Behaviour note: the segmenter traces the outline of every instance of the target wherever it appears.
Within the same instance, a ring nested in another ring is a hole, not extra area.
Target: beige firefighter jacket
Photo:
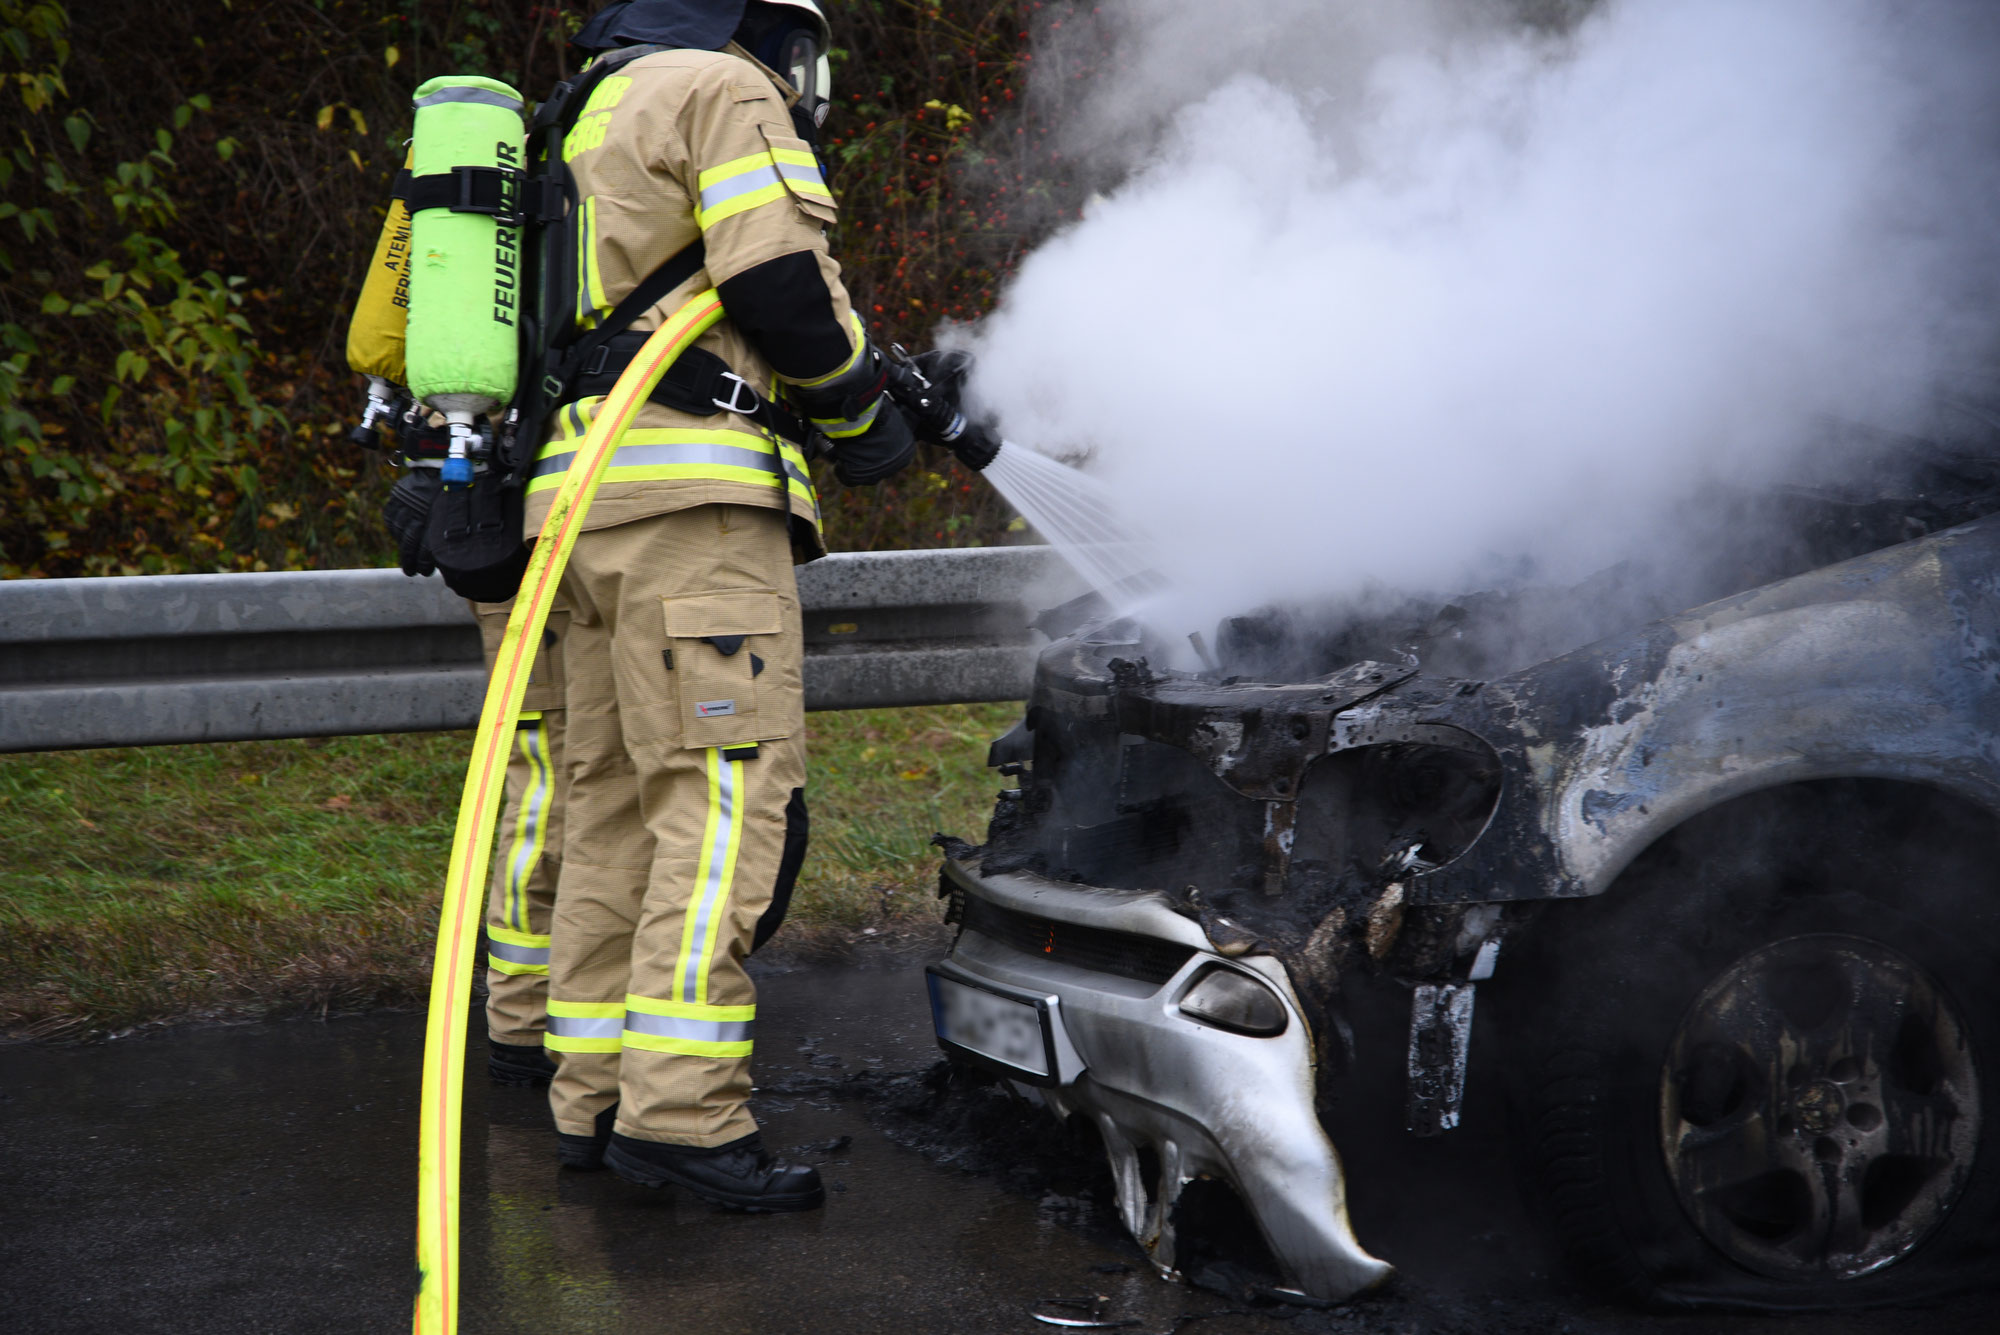
[[[705,245],[705,268],[634,322],[635,330],[652,330],[691,296],[769,260],[810,252],[857,357],[865,342],[825,236],[837,210],[807,144],[796,136],[783,92],[759,63],[732,52],[672,50],[636,58],[600,82],[566,138],[563,154],[577,186],[578,318],[584,327],[607,313],[644,278],[699,237]],[[598,529],[702,504],[722,503],[786,509],[801,522],[792,525],[804,560],[822,553],[817,500],[800,450],[741,415],[694,416],[648,401],[624,436],[589,512],[585,529]],[[537,533],[599,399],[587,398],[558,410],[527,484],[527,533]],[[768,398],[773,371],[726,317],[698,341]]]

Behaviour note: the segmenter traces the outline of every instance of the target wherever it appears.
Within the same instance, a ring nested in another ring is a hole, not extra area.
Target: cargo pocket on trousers
[[[786,736],[783,727],[771,732],[760,727],[756,680],[763,658],[755,651],[781,632],[783,612],[777,592],[745,588],[663,599],[668,651],[679,706],[683,746],[690,749],[739,745]]]
[[[547,620],[539,649],[534,658],[522,705],[523,712],[562,709],[564,704],[565,682],[560,648],[562,640],[567,631],[570,613],[566,611],[552,611]]]

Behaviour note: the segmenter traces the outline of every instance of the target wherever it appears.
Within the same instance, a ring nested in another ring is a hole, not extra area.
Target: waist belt
[[[726,411],[744,416],[796,445],[805,446],[812,433],[802,420],[758,393],[745,379],[730,369],[725,360],[706,350],[696,347],[685,350],[653,389],[648,400],[690,415],[707,417]],[[612,336],[593,349],[581,367],[565,386],[563,402],[608,394],[649,335],[648,331],[627,331]]]

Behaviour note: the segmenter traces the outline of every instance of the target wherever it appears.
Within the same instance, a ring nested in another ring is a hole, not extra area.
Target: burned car
[[[1652,620],[1619,570],[1579,587],[1423,603],[1365,617],[1269,611],[1224,622],[1204,670],[1177,671],[1144,624],[1097,609],[1040,652],[1024,722],[994,745],[991,763],[1012,776],[981,845],[947,840],[942,886],[957,939],[928,977],[941,1046],[1104,1143],[1122,1219],[1163,1274],[1182,1264],[1179,1202],[1192,1182],[1224,1184],[1247,1208],[1286,1289],[1327,1300],[1367,1291],[1391,1273],[1349,1223],[1342,1161],[1328,1129],[1348,1092],[1391,1070],[1409,1136],[1452,1135],[1471,1080],[1504,1090],[1521,1177],[1560,1254],[1589,1279],[1643,1301],[1788,1308],[1862,1304],[1964,1282],[1987,1260],[2000,1203],[2000,1163],[1983,1130],[2000,1104],[2000,465],[1992,435],[1901,454],[1896,477],[1871,489],[1796,487],[1732,500],[1741,531],[1765,538],[1651,586]]]

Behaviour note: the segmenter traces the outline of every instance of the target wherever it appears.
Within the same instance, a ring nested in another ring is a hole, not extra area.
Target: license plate
[[[1042,1079],[1051,1077],[1050,1054],[1053,1046],[1042,1007],[967,985],[934,972],[927,975],[937,1036],[945,1043]]]

